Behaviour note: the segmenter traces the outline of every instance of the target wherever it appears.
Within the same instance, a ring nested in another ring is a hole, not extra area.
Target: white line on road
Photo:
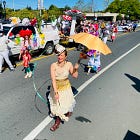
[[[83,84],[76,90],[78,90],[78,94],[76,94],[76,96],[88,85],[93,81],[99,76],[107,70],[116,63],[124,57],[135,49],[140,46],[140,43],[139,43],[130,50],[124,54],[114,61],[107,66],[98,73],[97,74],[93,76]],[[23,140],[32,140],[46,127],[53,119],[48,116],[41,122],[41,123],[28,134]]]

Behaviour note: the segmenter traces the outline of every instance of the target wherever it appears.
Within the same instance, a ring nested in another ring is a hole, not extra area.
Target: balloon
[[[16,45],[19,45],[21,40],[20,41],[20,37],[16,37],[15,40]]]
[[[28,18],[24,18],[22,21],[22,24],[25,25],[30,25],[30,20]]]
[[[37,45],[37,38],[35,34],[33,36],[32,34],[33,46],[36,47]]]
[[[44,34],[40,34],[41,41],[41,45],[44,45],[45,43],[45,35]]]
[[[19,33],[21,37],[30,36],[31,36],[32,32],[32,31],[28,29],[27,30],[23,30],[23,28]]]

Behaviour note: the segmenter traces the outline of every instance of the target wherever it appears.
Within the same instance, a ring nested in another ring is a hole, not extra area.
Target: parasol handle
[[[82,59],[80,57],[77,62],[79,65]]]

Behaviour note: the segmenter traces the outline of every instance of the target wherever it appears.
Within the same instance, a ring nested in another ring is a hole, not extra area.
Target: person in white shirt
[[[10,69],[10,71],[14,71],[15,70],[14,67],[9,59],[9,49],[8,45],[9,41],[6,36],[2,33],[0,39],[0,75],[2,72],[2,67],[4,60],[5,60],[8,65]]]
[[[110,33],[108,29],[105,27],[103,31],[103,35],[102,40],[106,45],[108,38],[108,37]]]

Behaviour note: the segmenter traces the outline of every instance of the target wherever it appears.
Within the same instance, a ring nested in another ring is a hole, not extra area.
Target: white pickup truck
[[[53,26],[50,24],[45,24],[42,26],[41,27],[41,33],[43,34],[39,34],[39,33],[36,27],[29,25],[25,25],[19,24],[15,25],[11,24],[3,24],[3,28],[2,28],[4,33],[10,41],[8,45],[9,45],[10,49],[11,47],[10,55],[15,55],[19,54],[22,46],[21,47],[20,39],[22,39],[18,36],[17,36],[21,30],[25,30],[28,29],[32,31],[31,42],[35,41],[35,43],[37,45],[33,45],[34,43],[32,43],[31,49],[33,50],[44,49],[44,54],[48,54],[46,55],[52,54],[54,50],[54,46],[59,43],[59,39],[60,40],[58,28]]]

